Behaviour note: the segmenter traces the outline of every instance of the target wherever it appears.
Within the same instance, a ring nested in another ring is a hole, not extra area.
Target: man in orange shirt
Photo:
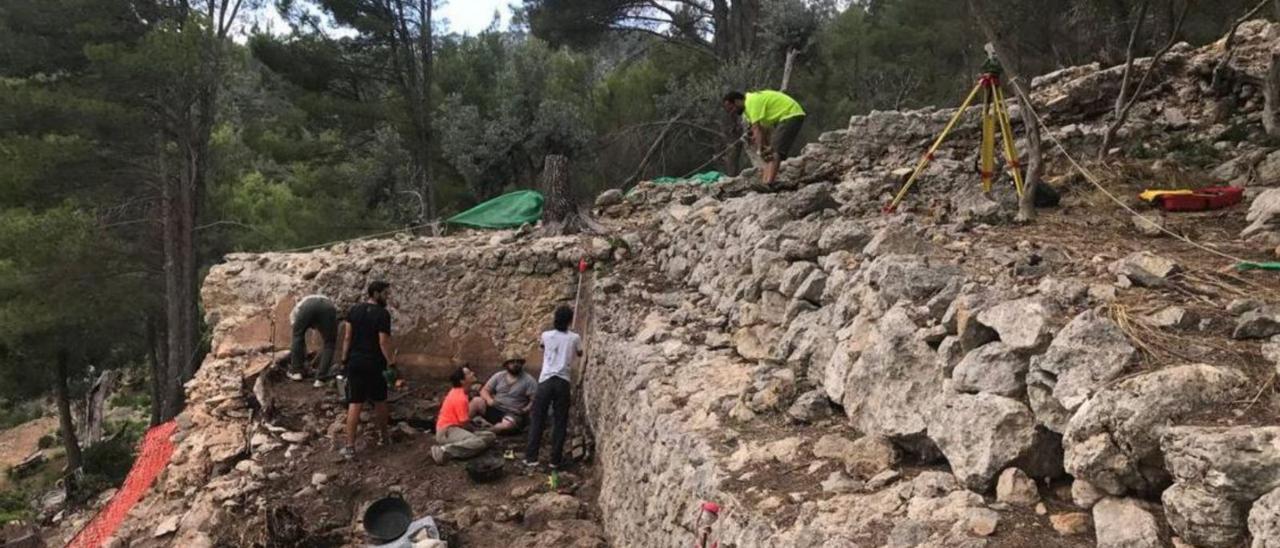
[[[477,380],[474,373],[468,366],[461,366],[451,374],[450,379],[453,388],[448,392],[442,404],[436,425],[436,440],[438,445],[431,447],[432,458],[438,464],[444,464],[450,459],[466,459],[479,455],[494,444],[496,437],[492,432],[473,433],[465,428],[470,422],[470,410],[467,389]]]

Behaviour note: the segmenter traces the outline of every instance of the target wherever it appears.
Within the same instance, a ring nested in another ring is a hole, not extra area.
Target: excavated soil
[[[521,525],[520,500],[549,490],[545,471],[526,469],[520,462],[526,437],[520,434],[501,437],[493,451],[500,455],[510,450],[516,458],[507,461],[501,480],[479,485],[468,478],[462,462],[452,462],[440,467],[430,459],[434,420],[449,383],[446,379],[415,373],[416,367],[407,375],[407,389],[391,393],[392,443],[377,446],[365,415],[356,458],[348,462],[337,455],[335,438],[311,441],[311,451],[291,457],[282,450],[271,451],[260,463],[266,470],[288,471],[276,479],[267,481],[261,495],[270,502],[267,511],[233,512],[245,526],[226,533],[219,541],[227,546],[272,545],[272,532],[266,516],[282,508],[302,519],[305,536],[297,545],[319,548],[368,544],[360,522],[366,504],[393,493],[400,493],[419,517],[430,515],[435,517],[451,547],[513,546],[531,530]],[[292,430],[299,429],[310,420],[331,423],[344,411],[331,387],[316,389],[308,382],[288,382],[279,369],[271,372],[277,414],[272,424]],[[599,510],[594,506],[596,483],[589,467],[560,474],[566,488],[560,490],[588,503],[586,519],[599,523]],[[318,493],[312,483],[316,473],[329,477]]]

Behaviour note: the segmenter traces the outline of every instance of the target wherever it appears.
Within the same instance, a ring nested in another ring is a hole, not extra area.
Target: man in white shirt
[[[573,320],[574,310],[567,306],[560,306],[554,311],[554,329],[544,332],[541,337],[541,345],[543,349],[543,363],[536,394],[533,402],[531,423],[525,459],[526,466],[536,466],[549,408],[553,411],[553,420],[550,462],[551,469],[559,469],[563,464],[563,448],[566,436],[571,398],[570,367],[573,360],[582,355],[580,335],[569,330]]]

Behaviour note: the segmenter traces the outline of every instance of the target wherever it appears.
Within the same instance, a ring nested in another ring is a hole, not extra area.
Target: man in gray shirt
[[[537,386],[536,380],[524,371],[525,359],[517,357],[506,359],[503,365],[504,370],[491,376],[480,392],[480,397],[471,400],[470,414],[474,417],[478,416],[493,425],[491,430],[496,433],[513,432],[523,428],[528,421],[528,415]]]

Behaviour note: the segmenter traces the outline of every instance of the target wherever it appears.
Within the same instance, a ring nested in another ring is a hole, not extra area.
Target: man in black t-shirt
[[[339,450],[344,458],[353,457],[362,404],[372,403],[375,411],[375,422],[381,443],[387,441],[388,412],[387,401],[388,387],[384,373],[388,367],[395,369],[391,349],[391,317],[386,307],[390,292],[390,284],[377,280],[369,285],[365,302],[352,306],[346,314],[343,362],[348,380],[347,385],[348,407],[346,421],[346,446]]]

